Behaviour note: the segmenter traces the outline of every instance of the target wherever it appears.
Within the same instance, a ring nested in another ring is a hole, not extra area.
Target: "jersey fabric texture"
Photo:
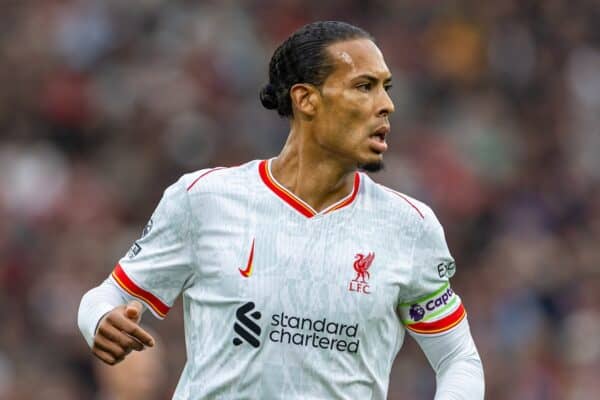
[[[270,160],[258,160],[236,167],[204,170],[185,175],[166,190],[141,237],[115,267],[110,277],[128,297],[140,299],[157,318],[164,318],[179,294],[183,297],[187,361],[173,399],[385,399],[393,360],[401,347],[407,329],[414,335],[442,335],[454,329],[466,316],[461,300],[448,283],[455,270],[441,226],[430,208],[424,204],[376,183],[363,173],[356,173],[352,193],[319,214],[275,180],[270,173]]]

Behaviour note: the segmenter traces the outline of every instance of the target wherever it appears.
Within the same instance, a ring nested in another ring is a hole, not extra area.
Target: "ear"
[[[292,102],[292,107],[307,117],[312,117],[316,114],[320,101],[320,92],[314,85],[303,83],[299,83],[292,86],[290,90],[290,95]]]

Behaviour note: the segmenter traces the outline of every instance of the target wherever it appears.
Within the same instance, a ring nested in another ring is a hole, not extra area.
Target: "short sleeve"
[[[456,264],[448,248],[445,238],[443,229],[432,210],[428,209],[424,214],[423,229],[420,236],[415,243],[413,259],[413,273],[409,285],[406,289],[407,294],[399,307],[399,312],[404,326],[413,333],[429,335],[445,333],[458,325],[465,318],[466,313],[459,296],[451,288],[449,279],[453,276],[456,270]]]
[[[126,255],[122,257],[112,272],[111,277],[115,282],[129,297],[141,300],[152,312],[157,318],[161,319],[165,317],[175,300],[192,276],[191,220],[187,192],[182,178],[167,189],[143,231],[140,239],[136,240]]]

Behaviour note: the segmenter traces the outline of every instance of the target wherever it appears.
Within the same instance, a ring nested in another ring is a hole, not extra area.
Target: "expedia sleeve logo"
[[[450,278],[454,276],[456,271],[456,265],[454,261],[450,261],[450,262],[443,263],[439,263],[436,268],[437,268],[437,271],[440,278]]]
[[[402,304],[399,309],[401,318],[404,325],[409,329],[419,333],[438,333],[449,329],[457,324],[464,318],[465,312],[459,297],[450,287],[448,282],[439,289],[430,295],[421,298],[414,301]]]

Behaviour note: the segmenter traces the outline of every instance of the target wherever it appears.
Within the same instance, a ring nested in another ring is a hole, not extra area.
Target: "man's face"
[[[326,48],[335,66],[321,87],[322,105],[315,116],[314,122],[317,126],[315,137],[320,146],[349,165],[375,171],[382,167],[383,155],[387,148],[385,137],[389,132],[389,116],[394,110],[394,106],[387,92],[391,86],[391,74],[386,65],[381,52],[370,39],[358,39],[332,44]]]

